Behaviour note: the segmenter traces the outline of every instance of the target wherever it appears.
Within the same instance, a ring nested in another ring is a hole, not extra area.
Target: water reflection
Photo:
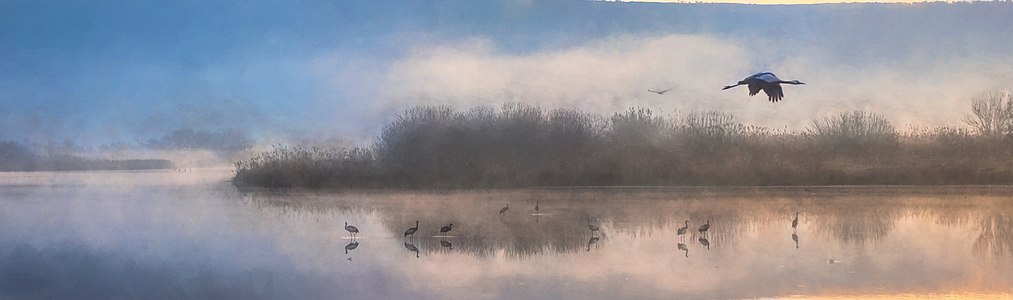
[[[599,241],[599,237],[595,236],[591,236],[587,242],[587,247],[586,251],[590,251],[592,245],[595,245],[596,249],[597,247],[597,242]]]
[[[700,236],[698,240],[700,244],[708,250],[709,250],[710,246],[710,243],[708,239],[704,236]]]
[[[904,293],[1007,293],[1013,280],[1013,219],[1013,204],[1007,187],[947,188],[811,188],[811,193],[798,188],[594,189],[403,193],[234,190],[227,184],[121,187],[78,185],[42,188],[25,185],[0,187],[0,298],[152,298],[148,290],[175,298],[331,298],[338,293],[347,298],[500,299],[539,298],[655,298],[686,299],[787,297],[793,295],[826,296]],[[498,211],[506,201],[516,204],[515,210],[498,219]],[[527,217],[534,204],[552,217]],[[690,258],[688,238],[697,240],[699,249]],[[807,236],[807,250],[799,248],[799,235]],[[334,249],[345,246],[346,256],[334,255]],[[673,255],[672,240],[685,258]],[[355,255],[354,269],[343,262]],[[359,232],[341,231],[352,223]],[[790,234],[794,249],[783,237]]]
[[[349,252],[350,251],[354,250],[359,246],[359,242],[353,238],[344,248],[346,256]]]

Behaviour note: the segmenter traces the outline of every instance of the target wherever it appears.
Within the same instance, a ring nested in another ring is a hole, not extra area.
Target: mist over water
[[[350,192],[238,190],[224,181],[228,171],[199,171],[186,175],[171,172],[77,173],[52,177],[46,173],[5,173],[0,192],[0,297],[25,299],[44,298],[382,298],[407,297],[427,299],[518,298],[669,298],[696,299],[800,296],[804,297],[925,296],[943,294],[1009,297],[1013,268],[1008,187],[852,187],[535,189],[456,192]],[[354,240],[342,228],[345,222],[360,229]],[[418,220],[419,231],[407,239],[402,233]],[[442,237],[438,227],[455,223],[448,237]],[[685,221],[690,222],[685,237],[675,234]],[[709,219],[711,227],[704,235],[696,229]],[[799,215],[797,229],[790,227],[796,211]],[[601,228],[596,234],[588,230],[588,223]],[[510,209],[501,215],[497,212],[509,202]]]

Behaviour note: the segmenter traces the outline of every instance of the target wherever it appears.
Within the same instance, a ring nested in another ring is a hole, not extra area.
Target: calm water
[[[475,192],[340,192],[238,190],[226,182],[229,171],[188,172],[0,173],[0,298],[148,298],[241,298],[454,299],[781,298],[1012,297],[1013,282],[1013,187],[871,187],[498,190]],[[404,239],[401,234],[417,220],[422,224],[413,238]],[[343,228],[345,221],[362,231],[354,241]],[[448,237],[439,237],[439,227],[451,223],[455,225]],[[704,236],[696,230],[710,218],[711,227]],[[680,237],[675,232],[689,220],[689,233]],[[796,232],[790,227],[796,210],[800,213]],[[502,216],[497,212],[509,202],[510,209]],[[592,235],[587,220],[601,231]]]

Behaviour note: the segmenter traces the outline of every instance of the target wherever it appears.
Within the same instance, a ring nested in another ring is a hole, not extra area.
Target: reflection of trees
[[[382,235],[372,228],[370,236],[388,236],[401,240],[404,230],[420,221],[419,230],[409,242],[423,253],[451,251],[480,256],[502,255],[518,258],[549,253],[578,253],[587,251],[591,233],[586,226],[588,217],[601,228],[600,239],[590,247],[609,247],[610,239],[656,235],[670,236],[673,242],[679,240],[674,230],[683,226],[684,219],[691,221],[687,238],[698,239],[697,228],[710,218],[712,223],[707,238],[713,249],[733,245],[746,232],[782,230],[789,234],[795,210],[800,211],[799,237],[812,232],[845,244],[863,244],[880,241],[887,237],[902,217],[910,216],[949,227],[956,227],[980,224],[982,232],[975,245],[975,250],[1004,255],[1013,252],[1013,234],[1011,217],[993,208],[1008,206],[1003,201],[984,202],[979,194],[971,201],[935,190],[922,190],[903,188],[821,188],[814,196],[796,189],[689,188],[684,189],[589,189],[395,193],[275,193],[263,191],[248,193],[244,201],[276,216],[281,221],[300,219],[334,224],[334,231],[341,231],[339,215],[366,216],[381,225]],[[438,228],[449,223],[456,224],[447,241],[453,244],[453,251],[441,244]],[[540,204],[542,216],[531,216],[536,199]],[[510,202],[511,210],[501,217],[498,210]],[[986,211],[994,213],[979,221],[967,222],[977,215],[987,215]]]
[[[995,256],[1003,256],[1013,254],[1013,219],[1011,219],[1010,214],[992,214],[983,217],[979,223],[981,227],[981,232],[975,241],[973,248],[974,254],[989,254]]]
[[[865,198],[842,196],[830,201],[820,201],[810,214],[818,217],[812,218],[812,225],[815,231],[829,235],[844,244],[863,244],[881,240],[888,235],[903,212],[903,206],[888,198],[873,197]]]

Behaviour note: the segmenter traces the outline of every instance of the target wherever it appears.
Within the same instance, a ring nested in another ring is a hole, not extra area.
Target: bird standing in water
[[[499,211],[499,214],[502,215],[506,213],[509,209],[509,203],[507,203],[507,205]]]
[[[449,232],[453,229],[453,223],[450,223],[450,224],[446,226],[442,226],[440,229],[440,233],[444,235]]]
[[[699,228],[698,231],[702,234],[707,234],[705,233],[709,230],[710,226],[709,221],[710,223],[710,219],[708,219],[706,223]]]
[[[406,237],[413,236],[417,231],[419,226],[419,222],[417,219],[415,226],[415,227],[408,228],[404,233],[404,237]]]
[[[686,235],[685,234],[688,230],[688,220],[685,220],[685,226],[677,229],[677,235],[682,236]]]
[[[798,220],[799,212],[796,212],[795,218],[792,220],[792,224],[793,232],[795,231],[797,226],[799,222]]]
[[[350,233],[353,237],[355,237],[359,231],[357,227],[349,225],[348,224],[346,221],[345,224],[344,229]]]

